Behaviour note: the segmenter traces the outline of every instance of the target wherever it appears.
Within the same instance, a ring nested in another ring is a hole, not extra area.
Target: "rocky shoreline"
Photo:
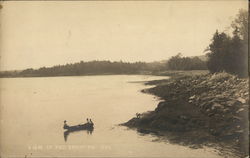
[[[149,89],[143,90],[143,92],[153,94],[161,98],[162,100],[154,111],[143,113],[139,116],[134,118],[123,124],[128,127],[137,129],[139,132],[160,135],[168,141],[179,144],[197,148],[204,146],[214,146],[216,144],[221,150],[226,149],[235,154],[235,157],[243,157],[248,156],[249,152],[249,122],[248,118],[249,110],[249,90],[248,79],[242,79],[226,73],[216,73],[218,74],[184,75],[172,76],[170,80],[152,81],[145,84],[157,85],[154,87]]]

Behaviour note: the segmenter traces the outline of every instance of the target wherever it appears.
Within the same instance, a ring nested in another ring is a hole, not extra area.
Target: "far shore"
[[[208,73],[208,70],[189,70],[185,71],[179,70],[170,70],[166,71],[143,71],[135,73],[88,73],[80,75],[70,75],[64,74],[46,75],[33,75],[35,74],[29,75],[23,75],[19,74],[11,75],[13,74],[4,75],[0,75],[0,78],[20,78],[45,77],[61,77],[86,76],[94,76],[111,75],[146,75],[163,76],[172,76],[189,75],[206,74]],[[2,71],[1,73],[3,73]]]

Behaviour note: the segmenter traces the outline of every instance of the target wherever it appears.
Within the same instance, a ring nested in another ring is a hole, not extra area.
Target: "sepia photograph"
[[[32,0],[2,0],[0,4],[0,158],[103,158],[243,158],[249,158],[249,73],[248,36],[249,4],[248,0],[108,0],[50,0],[46,1]]]

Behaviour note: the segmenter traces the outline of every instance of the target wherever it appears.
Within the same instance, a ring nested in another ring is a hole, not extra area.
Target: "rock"
[[[156,110],[157,111],[161,110],[165,105],[165,102],[160,102],[157,107]]]
[[[223,105],[220,104],[215,102],[215,104],[214,102],[211,108],[213,110],[219,108],[223,108]]]
[[[187,120],[189,118],[187,116],[183,115],[181,115],[180,118],[184,120]]]
[[[243,109],[245,108],[241,108],[235,112],[238,113],[245,110]]]
[[[204,102],[199,105],[200,107],[201,108],[202,108],[209,103],[205,102]]]
[[[214,116],[214,113],[209,113],[208,116],[210,117]]]
[[[234,131],[237,133],[244,133],[244,130],[237,130],[239,131]]]
[[[242,104],[246,103],[246,100],[241,97],[238,97],[237,100],[242,103],[244,103]]]
[[[226,105],[230,107],[235,105],[237,101],[233,100],[230,100],[226,102]]]
[[[227,108],[223,109],[223,112],[227,112],[231,111]]]
[[[237,116],[233,116],[233,118],[238,120],[242,120],[243,119]]]
[[[202,85],[206,83],[206,81],[202,81],[200,84]]]
[[[245,104],[243,105],[241,106],[243,107],[248,107],[250,105]]]
[[[195,98],[197,96],[194,95],[190,97],[189,100],[191,100]]]
[[[216,86],[212,86],[211,89],[214,89],[218,86],[214,85]]]

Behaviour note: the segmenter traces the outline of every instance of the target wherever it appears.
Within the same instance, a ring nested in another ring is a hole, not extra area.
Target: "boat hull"
[[[74,126],[64,126],[64,129],[68,131],[72,131],[87,130],[93,130],[94,127],[93,124],[87,123],[86,124],[82,124]]]

